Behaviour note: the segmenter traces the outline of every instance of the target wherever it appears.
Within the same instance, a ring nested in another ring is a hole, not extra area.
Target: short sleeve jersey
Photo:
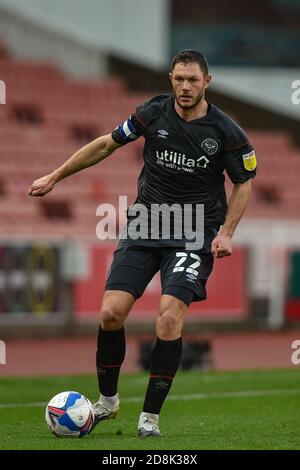
[[[137,107],[134,113],[123,123],[118,126],[112,133],[113,140],[120,144],[126,144],[141,136],[145,138],[144,153],[144,165],[138,179],[138,202],[145,204],[204,204],[205,226],[219,226],[224,222],[227,210],[226,196],[224,186],[224,170],[233,183],[243,183],[256,175],[256,159],[254,150],[245,132],[227,115],[214,105],[208,104],[207,114],[203,117],[189,121],[184,120],[175,110],[173,94],[163,94],[155,97]]]

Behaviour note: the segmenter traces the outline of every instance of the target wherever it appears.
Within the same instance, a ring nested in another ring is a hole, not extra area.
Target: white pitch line
[[[46,406],[46,403],[42,402],[34,402],[30,403],[10,403],[4,404],[6,403],[0,403],[0,409],[19,408],[28,408],[41,407]]]
[[[168,396],[167,400],[179,401],[182,400],[203,400],[217,398],[235,398],[263,396],[290,395],[296,395],[300,394],[300,389],[276,389],[274,390],[259,390],[255,391],[219,392],[215,392],[194,394],[172,395]],[[129,402],[137,402],[144,399],[144,397],[133,397],[129,398],[126,398],[120,401],[131,403]]]
[[[271,396],[296,395],[300,395],[300,389],[272,389],[274,390],[239,391],[202,393],[194,394],[170,395],[167,399],[168,401],[193,400],[202,400],[218,398],[232,398],[255,397]],[[46,406],[46,402],[34,402],[30,403],[0,403],[0,409],[19,408],[27,408],[42,407]],[[145,398],[141,396],[139,397],[129,397],[121,399],[121,402],[127,403],[131,403],[140,402]]]

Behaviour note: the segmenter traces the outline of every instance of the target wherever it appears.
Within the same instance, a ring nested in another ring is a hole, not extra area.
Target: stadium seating
[[[58,184],[54,191],[45,198],[29,198],[27,194],[32,181],[48,173],[61,164],[77,149],[96,136],[110,132],[114,126],[132,112],[137,104],[146,100],[147,96],[128,92],[123,82],[117,77],[96,81],[75,81],[65,77],[53,65],[10,60],[0,43],[0,78],[6,82],[7,92],[7,105],[0,105],[0,126],[1,130],[0,149],[0,210],[1,222],[0,235],[9,237],[13,232],[16,236],[25,235],[83,237],[94,237],[97,221],[96,208],[101,202],[117,203],[119,194],[128,196],[129,203],[134,200],[136,192],[136,179],[142,164],[142,139],[117,151],[115,155],[102,163]],[[247,216],[253,218],[295,218],[300,216],[300,187],[298,183],[300,167],[300,152],[287,133],[275,131],[263,131],[249,129],[248,133],[255,147],[259,162],[259,170]],[[231,184],[227,180],[226,187],[229,192]]]

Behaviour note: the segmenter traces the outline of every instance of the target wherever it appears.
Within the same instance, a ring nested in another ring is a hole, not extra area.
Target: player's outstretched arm
[[[77,151],[60,167],[55,170],[51,173],[34,181],[29,191],[29,196],[43,196],[52,190],[56,183],[65,178],[77,172],[96,164],[107,157],[122,145],[115,143],[110,134],[99,137]]]
[[[232,253],[231,239],[237,226],[243,215],[247,206],[251,192],[251,180],[249,180],[244,183],[235,184],[228,205],[228,211],[226,219],[218,234],[213,241],[211,246],[211,250],[214,257],[220,258],[231,255]]]

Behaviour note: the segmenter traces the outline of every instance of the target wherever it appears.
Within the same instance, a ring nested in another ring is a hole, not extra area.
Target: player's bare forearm
[[[251,179],[242,184],[235,184],[229,200],[227,216],[225,221],[219,233],[232,237],[238,224],[240,221],[247,207],[251,192]]]
[[[110,136],[106,135],[106,136],[99,137],[80,149],[74,154],[59,168],[53,172],[53,176],[56,182],[57,182],[77,172],[96,164],[110,155],[119,145],[114,142]]]
[[[231,239],[243,215],[248,204],[251,192],[251,179],[242,184],[235,184],[229,201],[227,216],[224,223],[217,236],[212,243],[212,254],[216,257],[220,258],[231,255],[232,253]]]
[[[82,170],[98,163],[114,152],[120,145],[113,141],[111,135],[106,135],[96,139],[77,151],[60,167],[56,169],[51,173],[34,181],[29,191],[29,195],[34,196],[42,196],[51,191],[56,183],[69,176]]]

